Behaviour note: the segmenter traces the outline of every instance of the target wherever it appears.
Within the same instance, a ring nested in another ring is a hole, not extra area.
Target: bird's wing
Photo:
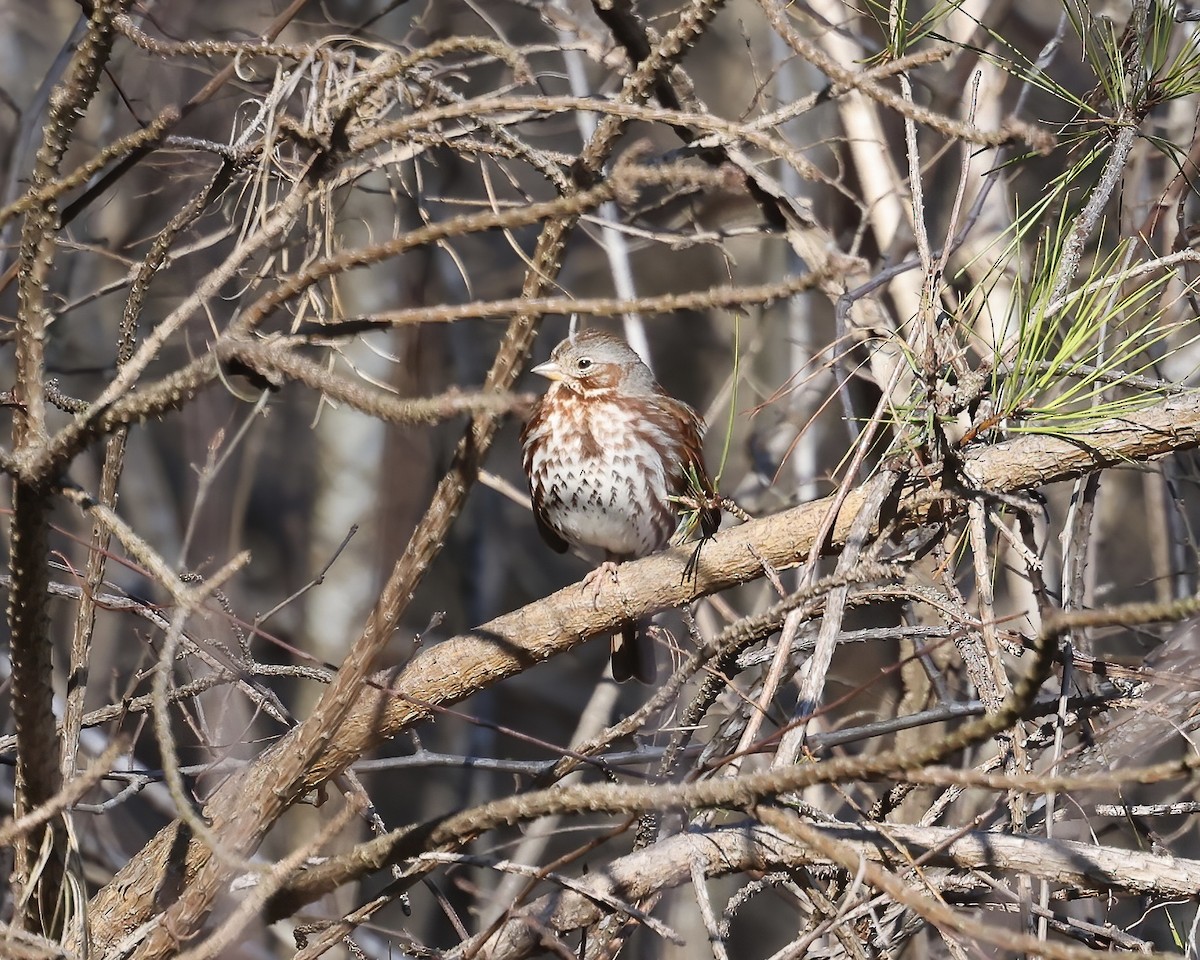
[[[542,511],[535,507],[533,511],[538,531],[545,542],[550,548],[559,553],[565,553],[569,545],[549,524],[544,517]]]
[[[716,493],[704,463],[702,439],[705,427],[703,421],[694,409],[682,402],[672,399],[670,404],[673,414],[678,420],[682,446],[680,494],[693,496],[698,499],[716,499]],[[705,539],[715,534],[721,524],[721,512],[719,506],[701,508],[698,519],[701,531]]]
[[[538,505],[543,498],[538,491],[533,489],[536,482],[532,475],[530,457],[527,443],[530,431],[541,417],[541,404],[540,401],[521,431],[519,440],[522,448],[524,469],[530,485],[533,504],[532,508],[537,528],[543,540],[550,548],[559,553],[565,553],[570,545],[549,523],[543,511]]]

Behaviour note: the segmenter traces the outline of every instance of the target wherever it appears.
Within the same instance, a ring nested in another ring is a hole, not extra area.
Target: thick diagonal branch
[[[675,606],[765,575],[760,557],[779,570],[804,562],[828,507],[827,501],[817,501],[725,531],[704,546],[695,579],[683,577],[690,553],[683,549],[670,550],[623,567],[621,586],[596,607],[573,586],[424,651],[403,670],[377,674],[361,689],[338,730],[312,764],[295,768],[295,730],[255,763],[224,783],[204,811],[218,829],[246,822],[247,800],[286,782],[289,791],[307,791],[337,775],[362,754],[429,715],[434,706],[453,704],[541,661],[568,652],[592,635],[609,632],[625,618]],[[1119,420],[1104,421],[1070,440],[1033,435],[967,453],[960,466],[965,479],[977,488],[1006,494],[1135,460],[1144,460],[1200,445],[1200,394],[1172,398]],[[138,913],[187,839],[177,823],[161,831],[93,901],[92,916],[98,940],[116,936]],[[955,515],[960,501],[938,481],[914,481],[905,485],[885,516],[896,530]],[[860,488],[848,495],[823,549],[827,554],[841,547],[865,494]],[[198,851],[181,865],[185,879],[205,861]]]

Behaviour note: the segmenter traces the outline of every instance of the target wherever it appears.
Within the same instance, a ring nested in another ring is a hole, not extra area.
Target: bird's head
[[[554,348],[548,361],[532,368],[533,372],[556,382],[575,393],[586,396],[596,396],[619,390],[624,395],[634,396],[654,393],[657,389],[653,374],[627,343],[619,338],[597,330],[584,330],[562,341]]]

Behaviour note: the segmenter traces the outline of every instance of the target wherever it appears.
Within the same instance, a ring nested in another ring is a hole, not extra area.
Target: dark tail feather
[[[639,621],[625,626],[620,633],[613,635],[611,641],[611,668],[614,679],[620,683],[635,678],[640,682],[648,684],[653,683],[656,677],[656,667],[654,645],[644,631],[648,621]]]

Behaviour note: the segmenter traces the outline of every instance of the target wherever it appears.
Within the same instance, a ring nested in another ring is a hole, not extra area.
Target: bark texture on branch
[[[675,606],[763,576],[762,565],[750,548],[779,570],[804,562],[832,499],[807,504],[724,531],[704,546],[694,579],[683,576],[691,550],[677,548],[623,566],[619,590],[606,591],[598,608],[577,584],[422,652],[404,668],[375,675],[315,762],[299,769],[293,762],[291,735],[284,737],[260,759],[226,781],[204,808],[215,832],[246,842],[248,832],[261,836],[270,824],[256,824],[248,812],[261,808],[263,793],[294,798],[335,776],[363,754],[428,715],[432,706],[452,704],[542,661],[568,652],[592,635],[609,632],[623,620]],[[959,470],[962,486],[990,493],[1015,493],[1116,465],[1152,458],[1200,445],[1200,394],[1176,396],[1122,418],[1103,421],[1069,440],[1033,434],[964,453]],[[176,823],[164,829],[94,898],[90,910],[96,946],[106,946],[149,919],[164,874],[172,875],[182,890],[212,855]],[[969,490],[950,489],[943,480],[914,479],[904,484],[898,499],[886,507],[884,517],[898,532],[959,511]],[[823,552],[839,550],[862,503],[862,488],[846,496]]]
[[[521,907],[489,938],[478,937],[462,946],[466,955],[479,948],[481,957],[515,960],[537,953],[547,931],[561,936],[598,922],[608,911],[605,905],[612,902],[635,903],[652,894],[692,882],[692,865],[698,865],[704,877],[711,878],[744,872],[831,865],[829,860],[784,834],[750,820],[739,824],[682,833],[614,861],[602,871],[573,881],[569,889],[558,890]],[[1019,837],[950,828],[889,824],[885,832],[866,826],[834,826],[815,823],[812,828],[855,849],[863,858],[904,868],[920,858],[924,869],[1010,871],[1071,888],[1074,893],[1111,890],[1167,897],[1192,897],[1200,886],[1200,861],[1033,837]]]

